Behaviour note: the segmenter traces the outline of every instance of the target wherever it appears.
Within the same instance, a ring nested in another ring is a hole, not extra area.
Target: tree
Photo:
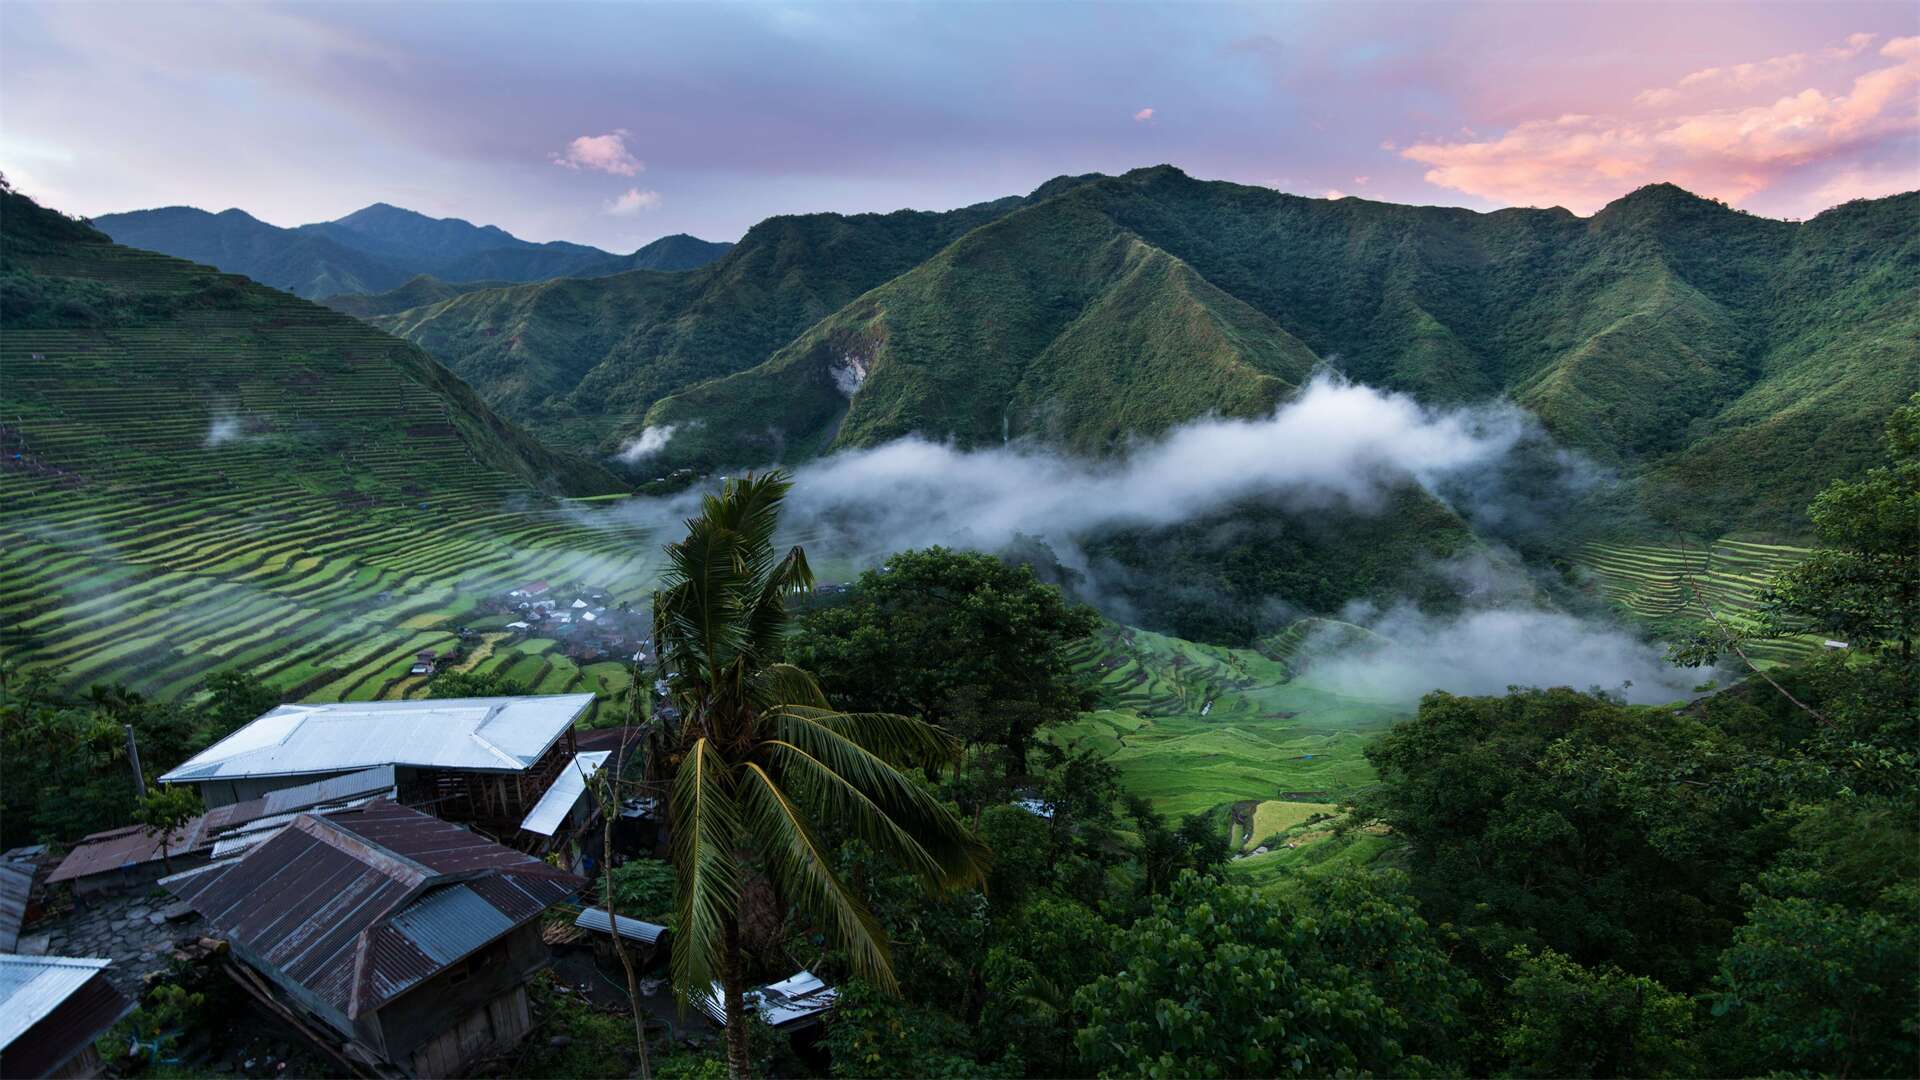
[[[1499,1035],[1501,1053],[1513,1075],[1548,1077],[1663,1076],[1697,1073],[1691,1046],[1696,1027],[1692,1002],[1649,978],[1629,975],[1616,967],[1591,970],[1549,949],[1536,954],[1518,949],[1508,958],[1517,968],[1506,988],[1506,1016]]]
[[[189,787],[170,785],[149,790],[136,808],[133,815],[135,821],[144,826],[147,835],[156,837],[166,870],[171,874],[170,848],[176,836],[185,825],[205,812],[199,795]]]
[[[1042,727],[1071,719],[1091,704],[1089,685],[1073,668],[1070,649],[1099,626],[1092,609],[1068,601],[1057,587],[1040,583],[1029,566],[1011,566],[989,555],[936,547],[892,555],[884,567],[862,573],[847,601],[806,614],[788,654],[796,664],[816,672],[845,707],[915,715],[968,741],[998,745],[1006,750],[1008,771],[1023,774],[1032,735]]]
[[[811,587],[812,577],[801,548],[776,556],[772,540],[789,482],[777,472],[728,481],[720,495],[706,497],[684,540],[669,545],[664,587],[654,596],[655,638],[677,716],[657,729],[650,759],[665,781],[678,883],[673,975],[682,1002],[711,993],[717,981],[726,1005],[729,1069],[736,1078],[750,1071],[741,929],[741,902],[752,878],[763,873],[783,898],[846,952],[853,971],[887,993],[896,991],[885,934],[864,903],[836,872],[818,830],[823,821],[845,829],[932,889],[962,888],[984,880],[988,852],[944,805],[899,770],[954,761],[960,748],[953,738],[917,719],[882,713],[846,713],[833,710],[812,674],[777,660],[788,621],[787,597]]]
[[[236,668],[211,674],[201,688],[209,694],[209,699],[202,711],[216,740],[257,718],[281,703],[282,699],[278,691],[268,686],[252,673]]]
[[[440,699],[499,696],[520,696],[533,692],[526,683],[507,678],[501,670],[483,674],[469,672],[449,672],[438,675],[429,684],[429,698]]]
[[[1745,905],[1739,892],[1778,847],[1777,831],[1737,782],[1754,757],[1747,748],[1701,717],[1668,709],[1625,705],[1600,694],[1561,689],[1513,691],[1500,698],[1466,698],[1435,691],[1422,700],[1415,718],[1397,725],[1364,751],[1381,776],[1379,785],[1360,800],[1358,816],[1383,819],[1408,845],[1414,889],[1429,917],[1459,925],[1478,948],[1483,973],[1498,965],[1514,946],[1549,947],[1591,967],[1613,964],[1686,992],[1702,987]]]
[[[1082,1064],[1101,1075],[1264,1076],[1369,1072],[1407,1076],[1442,1071],[1455,1061],[1463,1024],[1462,1003],[1472,986],[1449,962],[1441,940],[1414,911],[1412,899],[1390,878],[1350,877],[1305,883],[1297,898],[1209,881],[1189,871],[1130,929],[1113,931],[1109,949],[1116,971],[1097,978],[1074,994],[1073,1007],[1085,1020],[1075,1037]]]

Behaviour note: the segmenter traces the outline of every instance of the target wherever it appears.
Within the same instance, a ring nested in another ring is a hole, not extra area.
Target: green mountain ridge
[[[402,288],[423,273],[451,283],[512,283],[562,277],[591,277],[636,269],[685,270],[710,262],[732,246],[678,234],[660,238],[625,256],[566,242],[532,243],[493,226],[477,226],[457,218],[438,219],[380,202],[333,221],[281,229],[234,208],[215,214],[184,206],[102,215],[92,223],[119,243],[205,263],[311,299],[357,294],[374,294]]]
[[[0,187],[0,498],[8,510],[0,522],[0,662],[63,672],[68,685],[115,681],[170,698],[191,693],[212,670],[252,669],[295,696],[375,696],[405,674],[416,650],[457,645],[455,627],[480,597],[536,576],[565,582],[591,573],[607,586],[644,582],[651,549],[629,530],[582,527],[560,497],[620,493],[625,485],[595,463],[551,451],[488,407],[469,387],[421,350],[348,316],[212,268],[112,243],[104,234]],[[582,677],[578,667],[540,666],[557,690]]]
[[[1021,435],[1095,454],[1207,413],[1250,415],[1270,408],[1318,361],[1357,380],[1442,405],[1508,397],[1533,411],[1558,441],[1628,475],[1659,527],[1706,535],[1745,530],[1791,535],[1805,528],[1800,510],[1818,487],[1871,461],[1883,417],[1920,383],[1920,192],[1849,204],[1801,224],[1753,217],[1662,183],[1629,194],[1587,219],[1559,210],[1473,211],[1291,196],[1264,188],[1197,180],[1163,165],[1114,177],[1059,178],[1024,199],[1003,200],[933,250],[899,244],[870,216],[836,219],[830,228],[889,244],[893,259],[850,268],[844,259],[771,259],[770,221],[704,273],[724,279],[727,297],[805,297],[765,316],[752,303],[621,300],[659,287],[610,277],[569,290],[565,316],[545,313],[537,288],[483,290],[382,318],[379,324],[424,345],[506,411],[566,445],[607,454],[645,427],[675,425],[675,436],[649,470],[718,469],[869,445],[911,432],[977,446]],[[699,340],[744,341],[729,350],[679,345]],[[577,311],[592,311],[593,340],[579,333]]]

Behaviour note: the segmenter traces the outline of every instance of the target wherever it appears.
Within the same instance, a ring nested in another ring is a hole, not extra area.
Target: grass
[[[1270,839],[1314,818],[1332,817],[1339,809],[1335,804],[1276,800],[1267,800],[1259,803],[1254,809],[1252,824],[1247,836],[1247,844],[1255,845],[1264,844]]]
[[[1285,665],[1254,651],[1199,644],[1109,623],[1084,649],[1078,664],[1097,677],[1103,707],[1050,734],[1064,747],[1093,749],[1118,771],[1123,785],[1171,816],[1201,813],[1248,800],[1324,804],[1352,796],[1373,782],[1375,776],[1361,753],[1367,740],[1409,713],[1405,706],[1338,695],[1291,676]]]

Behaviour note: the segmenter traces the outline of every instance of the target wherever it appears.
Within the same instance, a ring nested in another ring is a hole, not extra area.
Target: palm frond
[[[809,717],[780,709],[770,719],[778,738],[762,744],[770,761],[815,785],[829,808],[876,848],[904,862],[930,889],[963,887],[984,882],[991,852],[942,803],[883,759]]]
[[[677,907],[679,929],[672,952],[673,977],[684,1007],[686,994],[704,992],[723,970],[724,928],[736,917],[739,892],[738,865],[734,854],[740,838],[740,818],[730,771],[707,738],[694,741],[678,769],[670,795],[674,861],[679,873]]]
[[[824,926],[834,943],[847,950],[854,971],[890,992],[897,992],[884,931],[862,901],[844,886],[831,867],[828,854],[806,821],[806,815],[787,792],[760,766],[748,763],[742,771],[741,796],[744,824],[781,890],[782,895]]]
[[[756,699],[763,710],[787,706],[831,711],[824,692],[812,674],[794,665],[786,664],[771,664],[754,674]]]
[[[960,760],[964,747],[960,740],[936,726],[915,718],[891,713],[845,713],[804,702],[791,702],[783,711],[796,717],[807,719],[832,732],[848,739],[891,764],[930,768],[951,764]]]

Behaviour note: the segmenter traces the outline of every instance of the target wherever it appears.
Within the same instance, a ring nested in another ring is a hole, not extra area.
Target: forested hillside
[[[1821,484],[1865,465],[1882,419],[1920,380],[1920,193],[1845,205],[1802,224],[1755,217],[1661,184],[1630,194],[1587,219],[1559,210],[1468,210],[1301,198],[1262,188],[1195,180],[1168,166],[1111,177],[1061,178],[1029,196],[950,214],[772,219],[692,283],[626,277],[469,293],[388,316],[380,324],[426,346],[509,414],[574,445],[609,452],[647,426],[678,425],[655,467],[712,468],[874,444],[910,431],[978,446],[1027,435],[1094,454],[1207,412],[1246,416],[1268,409],[1315,363],[1434,402],[1468,402],[1505,394],[1535,412],[1560,441],[1635,477],[1662,526],[1713,536],[1738,528],[1796,535],[1805,529],[1801,508]],[[942,223],[903,237],[895,222]]]
[[[622,491],[620,482],[596,465],[550,451],[489,409],[467,386],[418,349],[346,316],[210,268],[122,246],[9,190],[0,195],[0,316],[7,326],[0,352],[0,489],[8,510],[0,529],[9,556],[0,580],[5,662],[53,670],[76,685],[109,680],[171,697],[193,690],[210,670],[232,666],[253,670],[291,696],[375,696],[404,674],[416,650],[452,646],[456,622],[481,594],[544,573],[566,581],[646,560],[631,536],[569,525],[557,498]]]
[[[205,263],[311,299],[393,291],[423,273],[451,283],[535,281],[564,276],[587,277],[637,269],[684,270],[709,263],[731,247],[680,234],[663,237],[625,256],[566,242],[530,243],[493,226],[476,226],[461,219],[438,219],[380,202],[333,221],[283,228],[263,222],[236,208],[217,213],[181,206],[103,215],[92,223],[119,243]]]

